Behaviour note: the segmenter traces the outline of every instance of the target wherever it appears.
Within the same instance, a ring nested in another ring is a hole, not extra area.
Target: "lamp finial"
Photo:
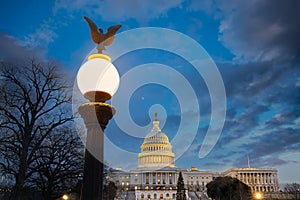
[[[107,33],[103,33],[103,31],[102,29],[97,27],[97,26],[92,20],[85,16],[84,17],[84,18],[87,22],[90,28],[92,40],[94,41],[94,43],[98,44],[97,49],[98,49],[98,53],[102,53],[103,50],[105,50],[105,46],[111,46],[114,40],[114,37],[116,33],[121,27],[121,25],[117,25],[109,27],[107,31]]]

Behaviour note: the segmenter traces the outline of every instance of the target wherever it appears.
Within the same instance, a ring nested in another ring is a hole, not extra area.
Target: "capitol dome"
[[[164,133],[163,133],[159,127],[159,122],[157,118],[157,113],[153,122],[153,127],[151,131],[147,135],[144,140],[144,142],[141,146],[141,152],[138,156],[138,167],[141,168],[156,168],[171,167],[175,167],[174,163],[174,159],[175,155],[172,151],[172,147],[169,141],[168,136]]]

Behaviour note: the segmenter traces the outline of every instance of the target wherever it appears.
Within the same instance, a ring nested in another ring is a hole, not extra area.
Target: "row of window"
[[[193,177],[189,176],[190,177],[187,177],[191,179],[196,178],[196,179],[201,178],[197,176],[195,177]],[[201,177],[203,179],[209,179],[209,177]]]
[[[122,180],[126,178],[127,179],[129,179],[129,176],[121,176],[121,178]],[[117,180],[119,177],[120,176],[116,176]]]
[[[259,184],[266,184],[271,183],[269,184],[274,183],[276,182],[274,180],[274,182],[271,180],[268,181],[268,180],[263,181],[254,179],[247,179],[249,180],[244,179],[243,181],[245,182]]]
[[[157,179],[157,182],[156,179],[153,179],[153,184],[166,184],[166,180],[164,178],[161,182],[161,179]],[[149,184],[149,179],[146,179],[146,184]],[[172,180],[169,180],[169,184],[173,184]]]
[[[190,185],[188,184],[193,185],[194,183],[192,180],[191,182],[187,181],[187,185]],[[208,183],[206,182],[202,182],[202,186],[206,185]],[[197,180],[196,185],[199,185],[199,182]]]
[[[152,176],[156,176],[156,174],[159,178],[161,175],[164,177],[166,176],[166,173],[152,173]],[[146,177],[149,177],[149,173],[146,173]],[[172,175],[170,172],[169,176],[171,177]]]
[[[272,175],[272,177],[276,176],[272,173],[239,173],[242,177],[242,175],[245,176],[258,176],[267,177],[271,177]]]
[[[164,190],[168,189],[166,190],[171,190],[175,189],[176,191],[177,187],[174,188],[170,187],[169,188],[164,186],[163,187],[159,186],[154,187],[150,187],[147,185],[146,187],[145,185],[145,190],[151,189],[151,190],[155,189],[158,190],[162,190],[160,189]],[[141,189],[139,188],[137,187],[137,189]]]
[[[158,199],[158,196],[155,192],[152,197],[151,194],[147,194],[147,198],[149,199],[154,198],[154,199]],[[160,193],[162,194],[159,194],[159,199],[163,199],[164,198],[164,194]],[[144,199],[145,197],[144,193],[143,192],[140,196],[141,199]],[[168,192],[165,196],[165,198],[169,198],[170,196],[170,195]],[[175,199],[176,198],[176,194],[174,194],[176,193],[172,194],[172,198]]]
[[[124,185],[129,186],[129,182],[126,182],[122,181],[121,184],[121,186],[126,186]],[[119,181],[116,181],[116,186],[119,186]]]
[[[143,151],[150,151],[159,150],[163,150],[170,151],[171,150],[168,146],[160,147],[162,146],[158,146],[154,147],[153,146],[149,147],[145,147],[144,146]]]

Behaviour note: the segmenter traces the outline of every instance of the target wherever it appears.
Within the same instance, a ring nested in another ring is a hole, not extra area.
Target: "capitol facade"
[[[147,134],[141,147],[141,152],[138,156],[138,164],[136,168],[126,172],[119,168],[114,170],[110,170],[107,177],[115,183],[118,189],[119,198],[140,200],[147,199],[157,199],[176,200],[176,186],[180,170],[182,173],[188,199],[200,199],[201,194],[203,199],[205,199],[206,191],[206,185],[217,177],[224,176],[230,176],[238,179],[251,187],[252,192],[262,192],[267,193],[279,191],[279,187],[277,173],[277,169],[271,168],[232,168],[223,172],[203,171],[195,167],[188,169],[180,169],[176,166],[174,161],[175,155],[172,151],[172,147],[166,134],[162,132],[159,126],[159,122],[156,115],[152,130]]]

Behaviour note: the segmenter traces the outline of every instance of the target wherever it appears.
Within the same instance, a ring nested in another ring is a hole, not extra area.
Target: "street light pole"
[[[122,25],[113,26],[109,28],[107,33],[105,34],[97,28],[96,24],[85,16],[84,19],[88,22],[91,32],[92,40],[98,44],[98,53],[90,55],[87,62],[84,63],[80,68],[77,75],[77,81],[78,87],[83,96],[90,101],[81,105],[78,110],[79,113],[83,119],[87,130],[85,158],[82,189],[81,194],[81,200],[103,200],[103,171],[104,161],[103,157],[104,151],[104,130],[115,112],[115,110],[111,105],[104,103],[111,98],[118,88],[120,79],[118,72],[111,62],[111,58],[107,55],[101,53],[105,50],[105,46],[111,45],[114,39],[115,34]]]
[[[116,69],[112,63],[109,56],[100,53],[90,55],[87,62],[82,65],[77,74],[77,81],[79,89],[84,96],[89,102],[83,104],[77,109],[83,119],[87,130],[85,156],[85,160],[81,196],[81,200],[103,200],[103,184],[104,142],[104,131],[110,119],[114,116],[115,110],[111,105],[105,103],[105,101],[109,100],[116,91],[119,84],[119,75]]]
[[[91,102],[81,105],[79,108],[79,113],[84,120],[87,130],[87,134],[86,145],[84,170],[83,179],[82,191],[81,200],[103,200],[103,158],[104,136],[104,130],[115,112],[114,108],[108,104],[100,102]],[[91,154],[90,150],[93,151],[95,150],[99,152],[100,158],[96,158]],[[99,131],[99,124],[101,128]]]
[[[109,56],[98,53],[90,55],[87,62],[82,65],[77,74],[77,81],[79,89],[86,99],[90,101],[81,105],[78,110],[79,113],[83,119],[87,130],[86,144],[85,159],[83,179],[81,198],[81,200],[103,200],[103,166],[104,158],[103,160],[104,148],[104,130],[115,112],[115,109],[110,105],[105,103],[105,101],[109,100],[116,91],[119,84],[119,75]]]

